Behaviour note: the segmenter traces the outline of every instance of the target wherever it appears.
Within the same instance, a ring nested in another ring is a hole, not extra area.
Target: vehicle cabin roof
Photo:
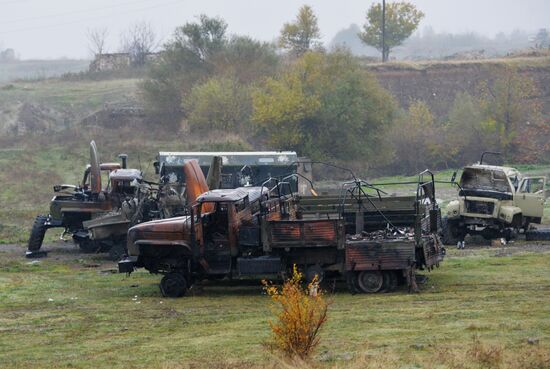
[[[200,166],[210,166],[213,156],[221,156],[223,166],[242,166],[247,165],[260,166],[264,165],[269,166],[287,166],[299,159],[295,151],[266,151],[264,152],[159,152],[158,158],[159,162],[166,166],[180,166],[190,160],[197,160]]]
[[[221,189],[211,190],[202,194],[197,198],[197,202],[201,203],[206,202],[235,202],[244,199],[247,195],[250,202],[257,200],[261,195],[267,197],[268,189],[264,187],[262,191],[262,187],[240,187],[235,189]]]
[[[118,169],[112,172],[111,171],[109,178],[112,180],[128,180],[141,179],[142,177],[142,172],[137,169]]]
[[[465,169],[469,168],[476,169],[482,169],[490,171],[503,171],[507,177],[513,177],[517,176],[518,178],[521,177],[521,173],[516,169],[511,167],[499,166],[480,164],[476,164],[463,168]]]

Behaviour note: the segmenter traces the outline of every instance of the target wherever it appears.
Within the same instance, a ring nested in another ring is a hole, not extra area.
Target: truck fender
[[[135,249],[136,247],[139,251],[139,255],[141,255],[141,249],[145,247],[159,248],[160,247],[171,248],[178,249],[182,256],[191,257],[192,253],[191,246],[187,243],[183,241],[178,241],[156,240],[136,240],[133,244]]]
[[[517,222],[516,226],[521,226],[521,217],[522,211],[520,207],[508,205],[504,205],[500,207],[498,216],[499,220],[508,224],[516,223]]]
[[[445,210],[445,215],[446,215],[448,219],[456,219],[460,217],[460,205],[459,200],[454,200],[450,201]]]

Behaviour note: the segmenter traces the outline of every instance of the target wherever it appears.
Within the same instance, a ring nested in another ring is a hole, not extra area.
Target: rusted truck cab
[[[266,189],[262,187],[245,187],[234,189],[220,189],[205,192],[197,198],[190,215],[143,223],[130,228],[127,239],[128,257],[119,263],[119,272],[131,272],[136,268],[143,267],[151,272],[165,274],[160,284],[163,295],[176,297],[184,294],[187,289],[195,280],[237,275],[242,272],[240,258],[245,254],[247,258],[263,255],[257,239],[259,235],[258,215],[261,209],[261,199],[267,199]],[[278,273],[280,269],[277,264],[274,273]]]

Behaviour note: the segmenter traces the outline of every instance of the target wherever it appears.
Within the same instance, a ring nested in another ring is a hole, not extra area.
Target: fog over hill
[[[119,2],[104,0],[53,0],[49,1],[31,0],[1,0],[0,5],[0,49],[13,48],[21,59],[35,59],[67,57],[76,59],[90,57],[86,42],[86,29],[105,26],[109,31],[107,50],[113,52],[119,49],[120,34],[134,22],[144,20],[150,22],[162,40],[168,39],[176,27],[193,20],[200,14],[223,17],[228,23],[230,33],[242,34],[270,42],[276,38],[283,24],[293,19],[298,9],[304,2],[289,0],[270,2],[247,0],[211,0],[207,1],[189,0],[126,0]],[[427,15],[420,24],[421,30],[429,26],[436,32],[459,33],[476,33],[484,37],[493,37],[501,32],[509,34],[518,29],[532,34],[539,28],[550,28],[547,16],[550,12],[550,2],[546,0],[486,0],[482,1],[468,0],[457,1],[443,0],[410,0]],[[321,0],[311,0],[306,3],[312,6],[318,17],[324,44],[328,45],[337,33],[353,24],[363,25],[366,11],[375,1],[342,0],[337,2]]]

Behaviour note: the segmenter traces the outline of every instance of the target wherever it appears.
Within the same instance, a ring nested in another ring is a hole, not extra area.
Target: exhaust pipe
[[[121,160],[121,165],[122,169],[127,169],[127,161],[128,155],[126,154],[119,154],[118,156]]]

